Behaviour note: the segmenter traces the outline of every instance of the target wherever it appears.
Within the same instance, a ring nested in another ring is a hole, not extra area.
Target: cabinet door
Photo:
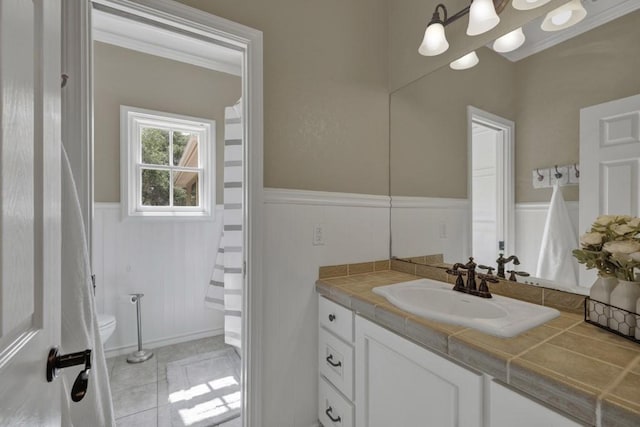
[[[387,427],[391,426],[414,427],[449,427],[481,427],[483,418],[482,405],[482,375],[468,370],[393,333],[358,316],[356,320],[356,391],[355,398],[357,427]]]
[[[490,416],[490,427],[537,427],[541,426],[550,427],[579,427],[583,425],[572,420],[545,406],[499,384],[492,380],[490,387]]]

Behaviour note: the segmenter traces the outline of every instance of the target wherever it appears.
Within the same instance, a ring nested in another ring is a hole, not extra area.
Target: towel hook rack
[[[581,177],[580,176],[580,172],[577,166],[578,165],[574,163],[573,168],[574,166],[575,172],[576,179],[577,178]]]
[[[563,174],[559,172],[558,167],[557,165],[554,166],[555,170],[555,174],[554,175],[556,179],[558,179],[562,178]]]
[[[536,168],[537,178],[537,180],[541,182],[541,180],[542,182],[544,178],[544,174],[543,176],[539,171],[539,168]]]

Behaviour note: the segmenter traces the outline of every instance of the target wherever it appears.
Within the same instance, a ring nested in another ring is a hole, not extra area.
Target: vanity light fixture
[[[493,45],[493,50],[500,53],[506,53],[515,50],[521,46],[525,41],[525,36],[521,27],[496,39]]]
[[[495,27],[500,21],[498,15],[506,6],[509,0],[472,0],[471,5],[448,17],[447,8],[441,3],[437,5],[431,19],[427,25],[423,39],[418,51],[422,56],[435,56],[444,52],[448,49],[449,45],[446,38],[445,29],[446,26],[466,15],[469,14],[469,21],[467,31],[467,35],[477,35],[488,31]]]
[[[478,35],[486,32],[492,29],[499,24],[500,20],[497,14],[493,0],[473,0],[469,9],[469,21],[466,34],[472,36]]]
[[[446,51],[449,46],[446,36],[444,26],[453,21],[455,17],[449,18],[447,16],[447,10],[445,6],[441,4],[438,4],[434,12],[431,20],[428,24],[425,32],[423,40],[418,50],[419,53],[424,56],[436,56]],[[438,9],[441,8],[444,16],[444,20],[441,19]]]
[[[475,51],[473,51],[450,63],[450,68],[454,70],[463,70],[468,69],[473,67],[479,63],[479,59]]]
[[[545,31],[557,31],[565,29],[574,25],[581,21],[586,17],[587,13],[582,5],[580,0],[571,0],[571,1],[548,13],[542,22],[541,29]]]
[[[552,0],[513,0],[512,5],[515,9],[520,10],[530,10],[545,5]]]

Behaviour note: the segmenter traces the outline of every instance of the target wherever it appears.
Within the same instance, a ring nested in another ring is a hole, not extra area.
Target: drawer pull
[[[339,361],[336,363],[333,362],[333,356],[331,353],[330,355],[326,357],[326,361],[332,366],[335,367],[339,367],[342,365],[341,361]]]
[[[325,413],[332,422],[341,422],[341,417],[339,416],[336,418],[335,419],[332,415],[332,408],[331,406],[326,409]]]
[[[329,314],[328,318],[330,322],[333,322],[336,318],[337,317],[333,314]]]

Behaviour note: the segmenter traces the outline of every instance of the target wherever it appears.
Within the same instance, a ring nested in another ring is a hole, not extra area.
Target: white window
[[[178,217],[209,218],[213,216],[212,204],[215,199],[215,121],[147,110],[125,106],[121,106],[121,200],[124,217]]]

